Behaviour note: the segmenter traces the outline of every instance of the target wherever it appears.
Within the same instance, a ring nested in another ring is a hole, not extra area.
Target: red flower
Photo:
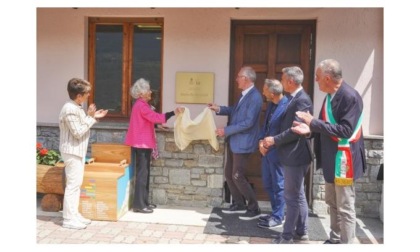
[[[50,150],[46,148],[43,147],[42,144],[37,142],[36,151],[36,160],[37,164],[50,165],[55,165],[61,158],[60,153],[54,150]]]
[[[44,155],[48,154],[48,149],[45,148],[40,150],[40,155],[42,156],[46,156]]]

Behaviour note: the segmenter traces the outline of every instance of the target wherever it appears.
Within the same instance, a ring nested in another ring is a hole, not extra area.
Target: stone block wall
[[[223,204],[223,186],[224,178],[223,174],[224,166],[224,143],[223,139],[219,139],[219,144],[220,148],[217,152],[209,145],[208,141],[193,141],[185,150],[181,151],[176,145],[174,140],[173,131],[168,131],[156,130],[157,136],[159,155],[159,159],[152,161],[150,178],[151,202],[162,205],[206,207],[219,206]],[[128,125],[124,124],[111,125],[111,124],[102,125],[100,123],[91,128],[91,136],[89,140],[90,144],[103,142],[110,143],[118,143],[123,144]],[[37,142],[41,142],[47,148],[59,150],[59,130],[58,125],[51,124],[37,125]],[[89,144],[88,155],[91,155]]]
[[[172,132],[159,131],[157,134],[159,154],[160,158],[152,161],[151,174],[151,192],[152,202],[157,204],[187,206],[205,207],[212,206],[221,206],[223,197],[223,180],[224,158],[224,146],[223,141],[219,140],[220,147],[218,151],[213,150],[207,141],[193,141],[187,148],[182,151],[176,146]]]
[[[180,151],[175,144],[172,131],[168,132],[157,130],[157,135],[160,158],[152,162],[150,182],[151,194],[151,202],[162,205],[191,206],[203,207],[208,206],[219,206],[223,203],[224,195],[223,184],[224,178],[223,174],[225,158],[224,140],[219,138],[220,151],[214,151],[207,141],[193,141],[184,151]],[[381,200],[383,181],[378,181],[377,176],[380,165],[383,161],[383,137],[365,137],[365,142],[367,162],[367,170],[362,178],[356,182],[356,208],[358,216],[379,218],[379,211]],[[123,143],[128,125],[120,123],[116,124],[108,124],[97,123],[91,131],[90,143],[104,142],[115,143]],[[316,214],[328,214],[328,208],[325,202],[325,183],[321,170],[314,171],[312,192],[313,196],[312,209]],[[59,142],[59,130],[57,124],[37,124],[37,141],[42,143],[45,147],[58,150]],[[90,147],[87,154],[90,155]]]

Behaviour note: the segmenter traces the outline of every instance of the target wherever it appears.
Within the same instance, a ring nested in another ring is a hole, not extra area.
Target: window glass
[[[160,112],[161,75],[161,52],[162,30],[160,26],[143,24],[138,24],[133,26],[133,36],[132,75],[133,84],[137,79],[142,78],[148,80],[153,91],[151,104]]]
[[[161,103],[162,79],[161,81],[162,59],[163,19],[159,18],[130,18],[108,17],[89,17],[89,24],[88,79],[93,84],[93,89],[89,98],[89,103],[95,103],[98,108],[109,109],[108,116],[102,120],[108,121],[119,120],[125,121],[129,119],[134,100],[130,94],[130,89],[133,83],[140,78],[144,78],[150,82],[152,91],[152,99],[151,104],[157,111],[161,112]]]
[[[96,25],[95,58],[95,97],[94,102],[98,108],[103,108],[110,109],[109,113],[121,113],[122,97],[122,82],[123,42],[123,25]]]

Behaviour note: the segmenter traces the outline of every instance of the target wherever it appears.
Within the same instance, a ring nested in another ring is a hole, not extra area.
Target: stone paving
[[[62,217],[46,216],[37,215],[37,243],[40,244],[133,244],[271,244],[271,239],[256,237],[246,237],[208,234],[203,234],[204,226],[191,226],[175,224],[166,224],[146,223],[130,221],[119,221],[115,222],[103,221],[93,221],[85,230],[72,230],[61,227],[62,221]],[[356,243],[372,243],[372,235],[358,235]],[[383,244],[383,235],[374,233],[373,237],[374,243]],[[301,244],[319,244],[323,241],[309,241],[307,242],[297,242]]]
[[[41,210],[40,203],[40,198],[37,198],[36,229],[36,243],[39,244],[268,244],[275,248],[277,245],[271,244],[272,240],[270,238],[235,236],[220,235],[212,234],[204,234],[204,229],[211,212],[212,208],[188,207],[180,207],[159,205],[152,214],[146,214],[136,213],[129,211],[117,221],[93,221],[85,230],[77,230],[67,229],[62,227],[62,212],[46,212]],[[383,244],[383,224],[379,219],[369,218],[357,218],[356,238],[355,243],[366,244]],[[322,215],[318,215],[323,227],[327,234],[329,233],[329,216]],[[322,244],[324,241],[306,241],[304,242],[296,242],[296,244]],[[269,208],[268,202],[259,202],[262,209]]]
[[[263,244],[271,244],[271,239],[256,237],[246,237],[204,234],[204,227],[198,226],[173,225],[167,224],[153,224],[133,222],[123,222],[93,221],[85,230],[72,230],[61,227],[62,221],[62,217],[41,216],[37,216],[37,243],[42,244],[46,243],[61,244],[78,244],[82,243],[91,244],[107,243],[118,244],[227,244],[232,243]],[[310,241],[305,243],[322,243],[320,242]]]

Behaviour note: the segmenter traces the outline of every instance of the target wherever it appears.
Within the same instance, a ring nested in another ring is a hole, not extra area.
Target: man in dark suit
[[[250,155],[256,150],[258,145],[259,123],[259,118],[262,105],[262,97],[260,93],[254,85],[256,78],[256,72],[250,67],[242,67],[237,75],[236,80],[239,89],[243,90],[240,100],[233,106],[219,106],[215,104],[209,104],[209,108],[215,111],[217,115],[226,115],[230,117],[228,126],[215,130],[218,136],[225,137],[232,153],[232,157],[228,157],[225,168],[225,177],[234,202],[229,209],[224,210],[225,213],[245,213],[244,218],[257,218],[261,213],[256,197],[256,195],[245,176],[245,168],[249,161]],[[243,196],[248,203],[247,209],[245,208]]]
[[[316,80],[319,85],[319,89],[327,94],[320,112],[319,119],[315,119],[309,113],[297,112],[297,116],[305,122],[295,122],[292,130],[299,134],[312,134],[315,139],[316,166],[323,169],[323,174],[326,182],[325,187],[325,194],[326,202],[330,208],[330,218],[331,226],[330,237],[325,244],[352,243],[355,237],[356,220],[355,201],[355,192],[354,181],[362,176],[366,168],[365,153],[363,135],[361,126],[362,118],[363,102],[361,97],[355,89],[343,81],[340,64],[336,60],[328,59],[321,62],[316,69]]]
[[[283,172],[285,184],[284,196],[287,208],[286,213],[286,219],[283,225],[283,233],[276,239],[272,242],[281,244],[293,243],[293,240],[308,240],[308,207],[304,190],[304,178],[312,161],[312,154],[309,139],[293,132],[291,128],[294,121],[299,119],[295,116],[297,111],[313,111],[313,106],[310,98],[303,89],[302,85],[303,79],[303,72],[298,66],[283,68],[281,82],[285,91],[290,94],[289,103],[286,110],[281,118],[279,134],[278,135],[266,137],[263,144],[267,147],[274,145],[277,147],[280,162],[283,167]]]
[[[264,123],[260,131],[259,142],[259,150],[262,156],[262,177],[264,189],[265,189],[269,196],[272,210],[271,214],[259,216],[260,221],[257,225],[262,228],[272,228],[282,226],[284,215],[285,202],[284,197],[284,184],[283,169],[280,163],[279,157],[275,147],[273,146],[267,150],[263,145],[263,139],[267,136],[271,136],[279,134],[281,118],[288,104],[288,98],[283,95],[283,87],[279,80],[273,79],[266,79],[263,89],[263,94],[266,98],[268,102]]]

